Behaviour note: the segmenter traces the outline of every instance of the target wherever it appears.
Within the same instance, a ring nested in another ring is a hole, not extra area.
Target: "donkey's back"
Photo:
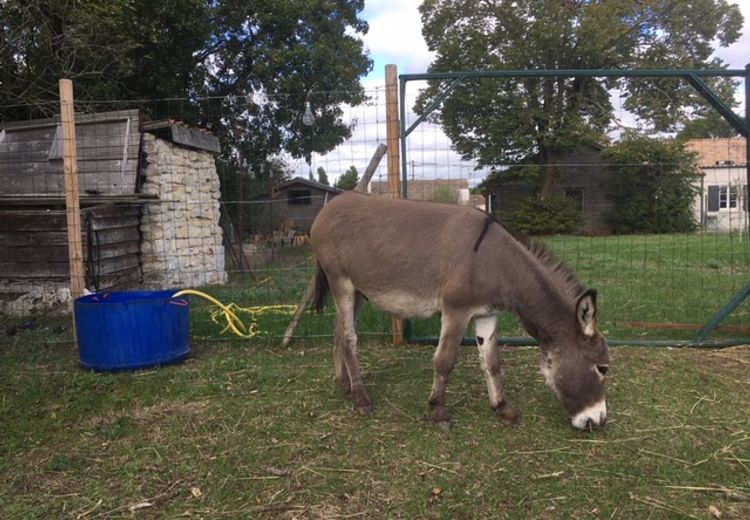
[[[442,300],[450,291],[452,285],[465,285],[470,279],[472,250],[489,216],[475,209],[425,202],[406,202],[351,192],[334,197],[320,212],[311,228],[311,240],[317,260],[332,284],[352,284],[356,290],[381,309],[405,317],[426,317],[441,311]]]

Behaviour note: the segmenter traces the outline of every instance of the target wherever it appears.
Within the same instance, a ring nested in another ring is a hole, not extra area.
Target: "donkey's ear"
[[[594,336],[595,332],[596,304],[597,291],[593,289],[589,289],[578,300],[576,308],[576,315],[578,323],[583,333],[588,336]]]

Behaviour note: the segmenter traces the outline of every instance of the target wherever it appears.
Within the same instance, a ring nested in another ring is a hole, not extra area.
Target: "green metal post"
[[[750,296],[750,284],[748,284],[731,299],[729,303],[718,312],[695,337],[695,341],[699,343],[704,341],[710,333],[746,299]]]

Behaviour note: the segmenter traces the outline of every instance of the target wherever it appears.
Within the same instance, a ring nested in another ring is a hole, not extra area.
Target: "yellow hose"
[[[240,307],[234,303],[226,305],[206,293],[192,289],[186,289],[177,292],[171,296],[174,298],[187,295],[191,295],[200,297],[219,307],[220,311],[215,311],[211,313],[211,320],[218,324],[221,316],[223,316],[227,324],[221,332],[222,334],[229,330],[239,337],[250,338],[257,336],[256,323],[253,322],[246,326],[237,315],[238,312],[243,312],[252,316],[267,311],[279,311],[292,313],[296,307],[293,305],[273,305],[249,307]]]
[[[186,289],[177,292],[172,297],[178,297],[186,295],[192,295],[200,297],[219,307],[222,311],[221,313],[225,318],[227,322],[227,326],[222,331],[222,333],[230,330],[239,337],[250,338],[255,336],[256,332],[252,323],[248,328],[244,324],[233,311],[236,306],[235,304],[225,305],[208,294],[192,289]],[[212,319],[218,323],[216,316],[212,314]]]

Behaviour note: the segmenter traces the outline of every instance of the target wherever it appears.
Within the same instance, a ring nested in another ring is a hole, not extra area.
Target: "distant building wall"
[[[686,143],[686,148],[697,154],[697,160],[703,176],[695,180],[696,194],[693,208],[696,221],[707,231],[730,232],[743,230],[748,226],[747,205],[747,171],[746,142],[744,138],[724,138],[720,139],[699,139],[691,140]]]

